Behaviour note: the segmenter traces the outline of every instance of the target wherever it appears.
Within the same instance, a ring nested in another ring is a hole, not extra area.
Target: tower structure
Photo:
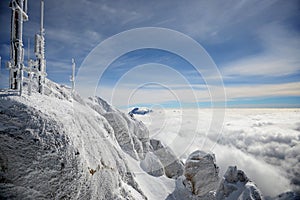
[[[10,89],[18,91],[20,95],[22,94],[23,80],[23,75],[24,71],[28,73],[30,83],[29,84],[29,95],[31,92],[31,82],[33,78],[37,78],[38,85],[38,89],[39,93],[43,94],[44,92],[45,79],[47,75],[46,72],[45,47],[45,41],[44,34],[45,36],[44,25],[44,1],[42,0],[41,1],[40,31],[39,33],[35,35],[35,45],[34,52],[37,60],[28,59],[28,68],[24,64],[24,53],[22,36],[23,34],[23,22],[28,20],[27,9],[27,0],[11,0],[10,5],[11,10],[12,8],[11,23],[11,39],[10,60],[7,64],[10,71],[9,80],[9,87]]]
[[[37,75],[38,81],[38,89],[39,93],[43,94],[44,92],[45,79],[47,75],[46,73],[46,69],[45,50],[45,41],[44,34],[45,36],[44,23],[44,2],[45,1],[41,0],[41,7],[40,26],[40,33],[35,35],[35,46],[34,51],[36,58],[36,66],[38,71]]]
[[[10,71],[9,74],[9,88],[13,90],[18,91],[21,96],[22,94],[23,80],[23,76],[24,71],[28,73],[29,80],[28,89],[29,95],[31,92],[31,82],[34,77],[37,78],[38,85],[38,89],[39,93],[43,94],[44,90],[45,80],[47,75],[46,71],[45,48],[45,44],[44,15],[44,0],[41,0],[41,19],[40,32],[35,35],[34,53],[36,57],[36,60],[28,59],[28,64],[27,68],[24,63],[23,35],[23,22],[28,20],[27,9],[27,0],[11,0],[10,5],[11,10],[12,8],[11,21],[11,28],[10,51],[10,60],[7,64]]]
[[[11,19],[11,23],[10,56],[10,60],[8,63],[8,67],[10,71],[9,74],[9,87],[10,89],[19,91],[21,96],[22,90],[23,77],[24,61],[24,56],[23,41],[22,37],[23,33],[23,22],[28,20],[27,9],[27,0],[11,0],[10,5],[11,10],[12,8]]]

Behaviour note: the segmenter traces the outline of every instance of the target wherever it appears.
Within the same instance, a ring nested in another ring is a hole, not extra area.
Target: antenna
[[[27,54],[28,58],[27,62],[28,68],[28,72],[27,70],[28,76],[28,95],[30,96],[32,92],[32,74],[33,76],[32,72],[33,74],[32,69],[32,65],[30,59],[30,39],[28,36],[28,50]]]
[[[30,39],[28,36],[28,42],[27,40],[28,44],[28,47],[27,52],[28,50],[27,55],[27,59],[29,63],[30,57]]]
[[[75,89],[75,70],[76,66],[74,58],[72,58],[72,75],[70,79],[70,80],[72,84],[72,90],[71,88],[72,95],[74,93]]]
[[[44,36],[44,0],[41,0],[41,17],[40,21],[41,19],[40,24],[40,32],[41,36]]]
[[[36,40],[35,49],[35,53],[37,58],[38,64],[38,68],[39,72],[38,77],[39,93],[43,94],[44,93],[45,77],[47,76],[46,71],[45,51],[44,28],[44,0],[41,0],[41,9],[40,30],[40,34],[36,34],[35,42]]]

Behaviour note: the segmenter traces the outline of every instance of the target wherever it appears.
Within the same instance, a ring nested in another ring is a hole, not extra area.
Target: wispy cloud
[[[299,48],[300,44],[300,39],[297,33],[293,32],[287,32],[284,28],[279,25],[275,23],[258,31],[258,39],[260,40],[263,47],[263,51],[259,54],[245,57],[234,61],[222,67],[222,73],[225,78],[235,77],[238,75],[240,79],[244,76],[265,76],[269,77],[276,76],[274,77],[289,75],[294,74],[300,72],[300,58],[299,60],[300,50]]]
[[[146,83],[145,87],[138,87],[142,85],[130,84],[120,84],[115,86],[115,87],[99,86],[97,94],[117,106],[124,106],[138,104],[161,104],[172,101],[177,101],[183,104],[188,103],[205,102],[216,101],[214,102],[223,101],[222,96],[218,96],[219,90],[223,90],[223,88],[210,88],[213,91],[208,90],[209,88],[204,85],[171,85],[173,84],[166,85],[159,83],[157,83],[156,87],[152,86],[156,84],[148,85]],[[281,97],[300,96],[300,82],[294,82],[296,83],[276,84],[270,84],[251,86],[235,86],[225,87],[226,95],[228,101],[242,99]],[[211,99],[210,92],[216,92],[215,99]]]

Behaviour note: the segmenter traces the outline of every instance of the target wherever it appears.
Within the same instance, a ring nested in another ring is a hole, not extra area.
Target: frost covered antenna
[[[10,71],[9,74],[9,88],[13,90],[19,91],[20,96],[22,94],[23,78],[24,58],[23,39],[22,41],[23,29],[23,22],[28,20],[27,9],[27,0],[11,0],[9,6],[12,10],[11,17],[11,27],[10,50],[10,60],[7,64],[8,67]]]
[[[75,70],[76,66],[74,58],[72,58],[72,77],[71,75],[70,79],[72,86],[72,90],[71,88],[72,95],[74,93],[75,89]]]
[[[27,59],[28,63],[28,69],[27,67],[28,78],[28,95],[31,95],[32,91],[32,87],[33,71],[33,65],[31,60],[30,59],[30,38],[28,38],[28,53],[27,51],[28,61]]]
[[[43,23],[44,25],[44,2],[45,1],[41,0],[41,10],[40,29],[40,33],[35,35],[35,50],[34,50],[37,60],[37,67],[39,72],[38,75],[38,89],[39,93],[43,94],[44,92],[45,79],[47,75],[46,72],[45,50],[44,28]]]

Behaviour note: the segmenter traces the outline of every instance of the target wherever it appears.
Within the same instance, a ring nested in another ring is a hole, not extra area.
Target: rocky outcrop
[[[120,146],[123,150],[131,156],[136,159],[138,159],[138,156],[135,148],[134,147],[133,137],[132,136],[128,129],[128,126],[125,119],[121,117],[118,113],[114,112],[109,112],[102,115],[107,119],[107,120],[113,129],[115,134],[114,135]]]
[[[113,129],[114,134],[117,141],[123,150],[132,157],[137,160],[144,159],[146,154],[150,149],[149,136],[149,132],[145,125],[141,122],[132,118],[130,118],[127,114],[123,113],[109,105],[107,102],[98,97],[92,97],[88,99],[87,104],[90,107],[98,113],[104,116],[110,125]]]
[[[193,195],[202,196],[206,195],[209,191],[213,191],[216,187],[219,179],[218,174],[219,170],[215,162],[215,158],[214,154],[207,153],[202,151],[194,151],[188,158],[186,162],[185,167],[184,175],[187,181],[190,182]]]
[[[174,191],[168,198],[169,200],[174,199],[178,199],[197,200],[195,199],[208,200],[215,199],[214,192],[216,190],[219,178],[218,175],[219,170],[215,162],[215,158],[214,154],[210,154],[199,150],[192,153],[188,158],[185,165],[184,171],[184,175],[179,177],[176,181],[176,187]]]
[[[140,164],[141,168],[146,172],[151,175],[156,177],[164,175],[164,169],[162,164],[158,158],[157,159],[156,155],[151,152],[148,152],[145,157],[146,158],[142,160]]]
[[[144,159],[146,153],[150,151],[150,146],[149,131],[145,125],[140,121],[130,118],[127,114],[120,112],[118,113],[126,120],[128,127],[129,131],[133,137],[134,138],[133,142],[136,150],[140,159]]]
[[[238,199],[257,200],[261,200],[262,196],[260,192],[254,183],[250,181],[246,175],[242,170],[238,170],[236,166],[230,166],[227,170],[221,183],[220,184],[216,193],[216,198],[217,200],[230,199]]]
[[[182,175],[184,170],[184,166],[181,161],[177,158],[173,151],[168,147],[164,146],[159,140],[152,139],[151,138],[150,143],[153,149],[154,154],[158,157],[164,168],[165,174],[167,177],[172,178],[177,178]]]

